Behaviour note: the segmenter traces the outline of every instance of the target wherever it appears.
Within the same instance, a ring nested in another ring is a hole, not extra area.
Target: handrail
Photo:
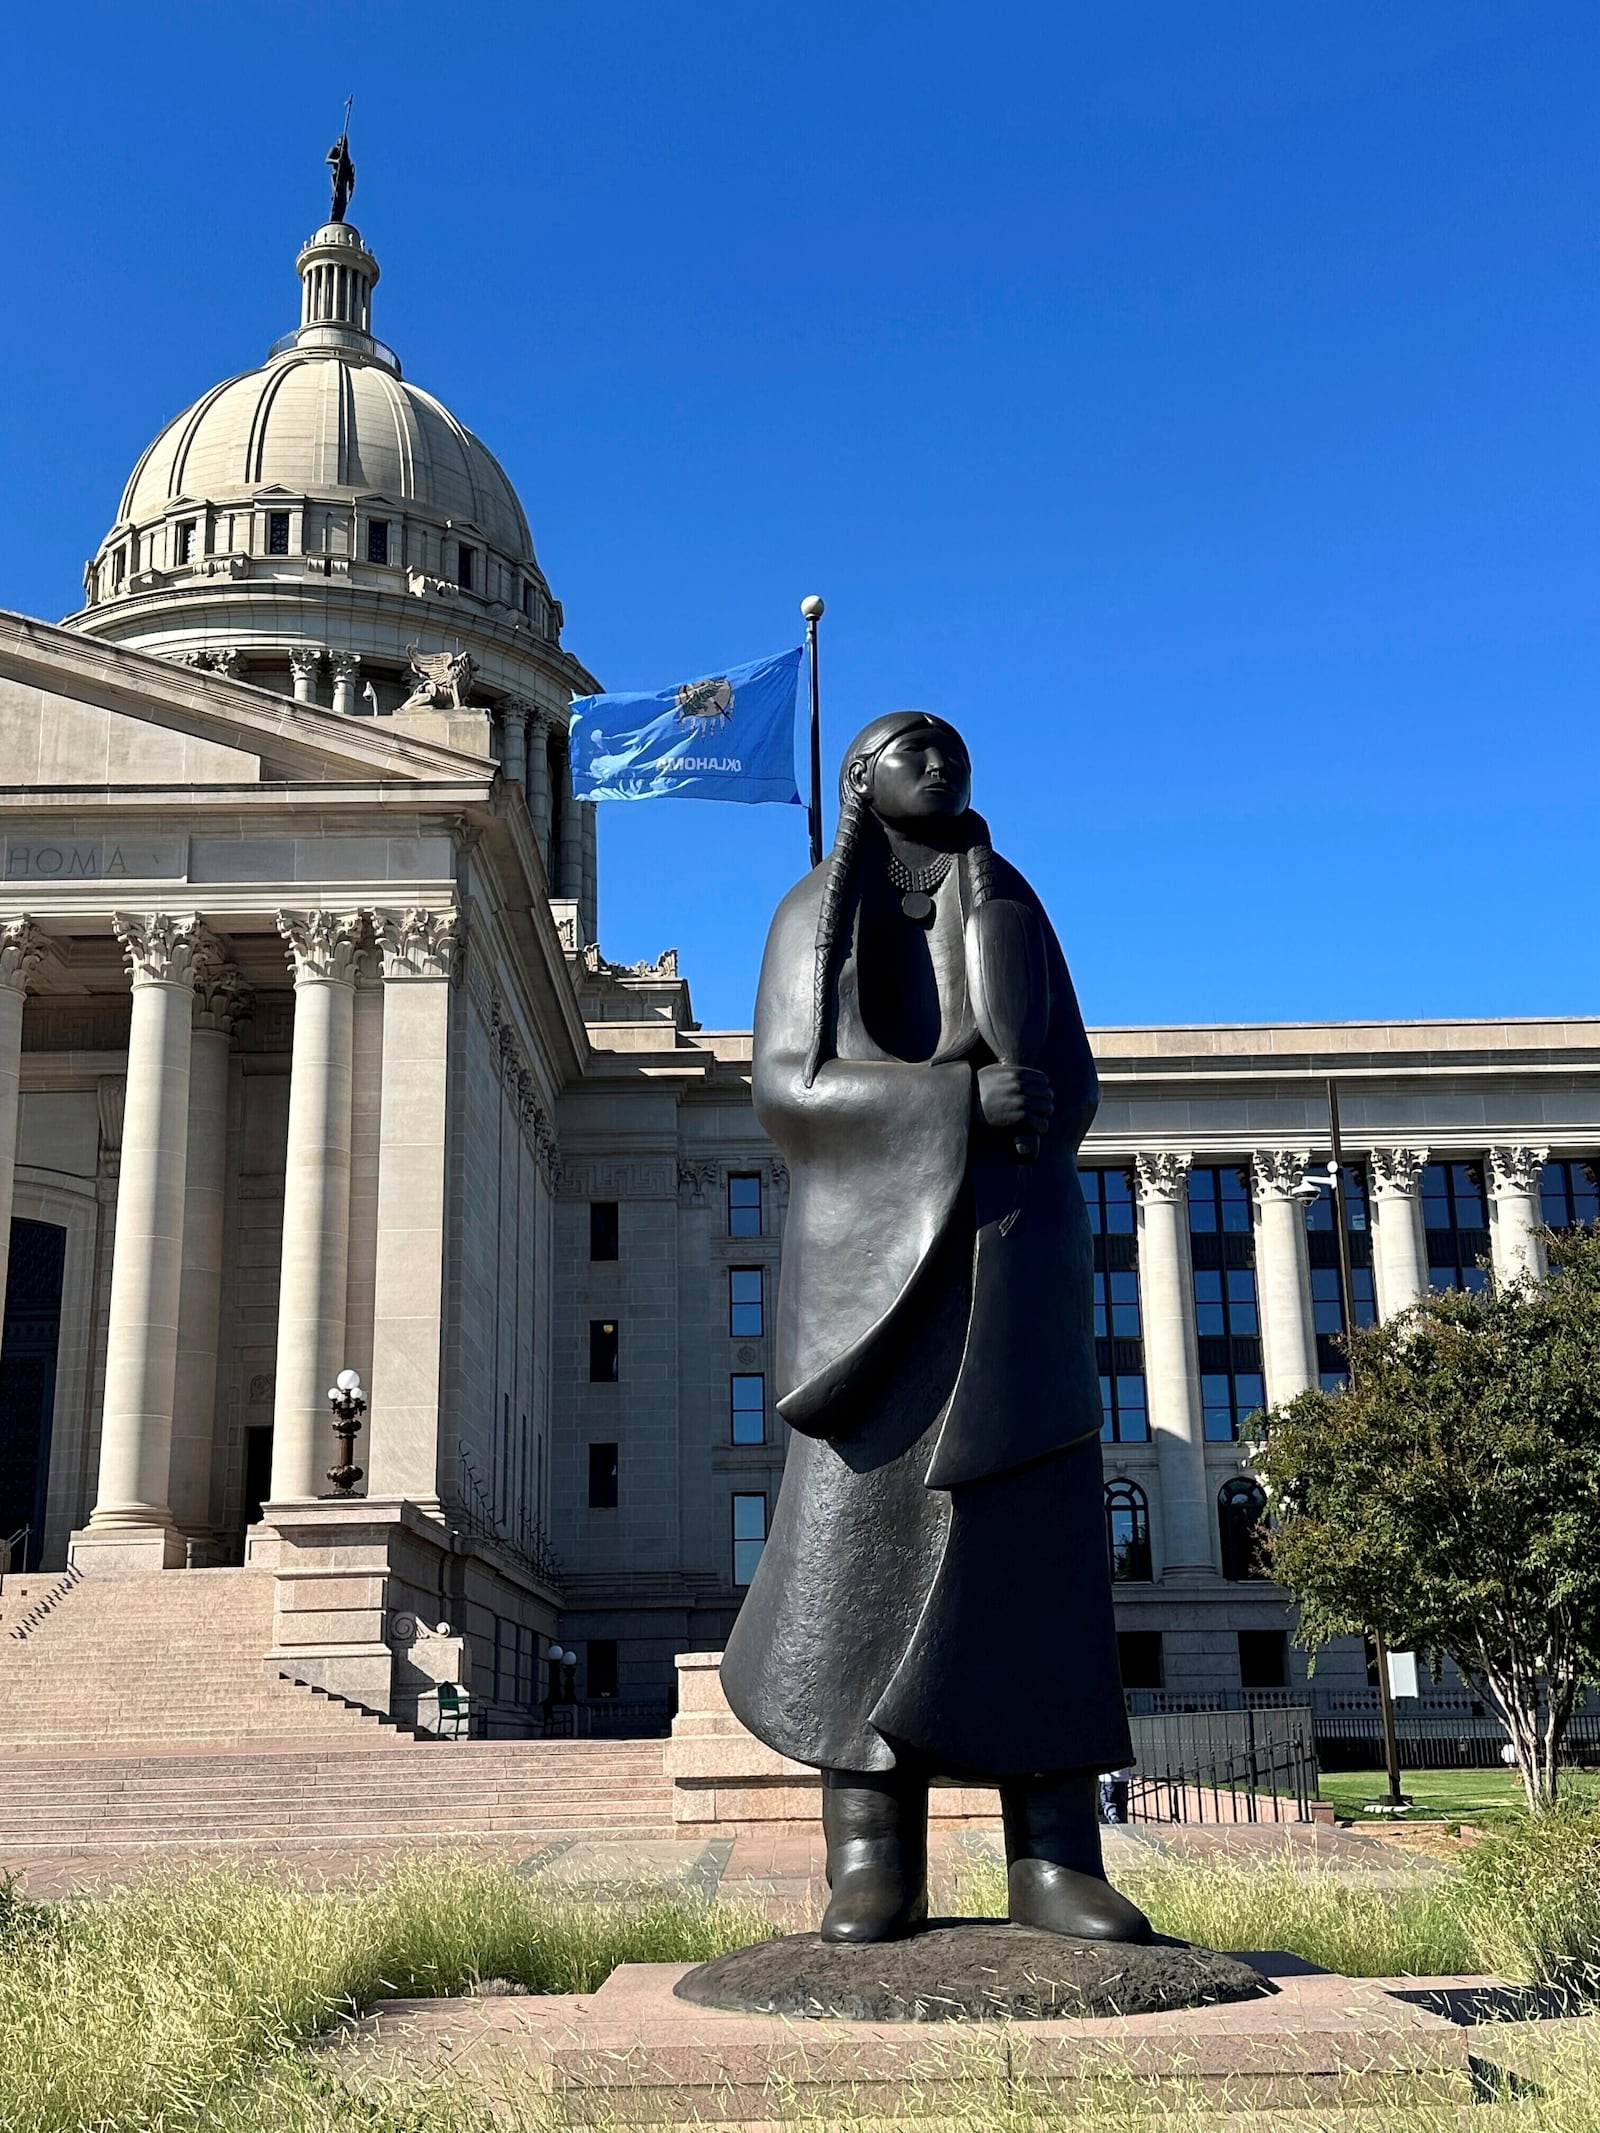
[[[21,1553],[20,1567],[26,1569],[26,1553],[32,1533],[31,1524],[26,1524],[0,1542],[0,1575],[11,1575],[14,1554]]]

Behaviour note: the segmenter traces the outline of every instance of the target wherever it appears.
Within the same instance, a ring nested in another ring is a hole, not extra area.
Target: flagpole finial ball
[[[806,621],[814,622],[822,616],[825,610],[825,603],[820,596],[812,595],[803,599],[800,605],[801,614]]]

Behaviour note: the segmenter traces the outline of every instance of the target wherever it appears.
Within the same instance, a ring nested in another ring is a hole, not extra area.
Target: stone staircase
[[[223,1568],[168,1572],[139,1578],[97,1579],[67,1573],[0,1577],[0,1769],[19,1756],[98,1752],[130,1747],[310,1747],[339,1744],[417,1748],[416,1740],[376,1714],[286,1679],[262,1655],[272,1648],[274,1580],[270,1572]]]
[[[293,1753],[17,1755],[0,1764],[0,1872],[28,1861],[150,1853],[309,1852],[341,1865],[388,1847],[506,1839],[535,1851],[560,1835],[656,1839],[673,1837],[672,1790],[659,1741],[434,1742],[403,1755],[353,1746]]]

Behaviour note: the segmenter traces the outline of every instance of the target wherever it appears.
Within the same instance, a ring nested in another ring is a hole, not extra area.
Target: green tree
[[[1350,1337],[1351,1383],[1335,1392],[1308,1391],[1264,1416],[1258,1458],[1274,1518],[1270,1548],[1273,1574],[1302,1604],[1298,1639],[1314,1649],[1337,1635],[1377,1631],[1392,1648],[1447,1654],[1504,1719],[1532,1812],[1554,1805],[1560,1745],[1580,1691],[1600,1679],[1600,1228],[1545,1238],[1555,1257],[1547,1280],[1523,1279],[1482,1294],[1432,1293],[1406,1313]]]

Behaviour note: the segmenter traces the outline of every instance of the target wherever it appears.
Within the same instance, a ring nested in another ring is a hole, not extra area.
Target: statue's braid
[[[828,1024],[829,988],[838,948],[838,939],[865,809],[864,799],[848,790],[842,804],[819,911],[815,948],[812,1040],[804,1074],[804,1087],[811,1088],[822,1059]]]
[[[971,901],[974,908],[989,901],[995,893],[995,878],[996,862],[986,821],[974,812],[968,812],[972,836],[967,855],[968,882]]]

